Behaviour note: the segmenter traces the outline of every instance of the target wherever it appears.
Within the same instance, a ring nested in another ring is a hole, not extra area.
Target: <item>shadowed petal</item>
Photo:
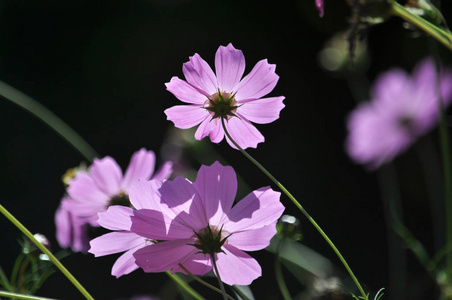
[[[122,176],[122,172],[120,168],[114,159],[108,156],[101,159],[97,159],[95,158],[93,163],[89,169],[94,182],[98,188],[107,194],[111,196],[118,194],[121,180]]]
[[[222,281],[229,285],[248,285],[255,279],[261,276],[262,271],[260,266],[258,262],[253,258],[244,252],[230,245],[228,245],[221,248],[226,252],[224,253],[217,253],[217,265],[220,276]]]
[[[161,181],[168,179],[171,175],[173,171],[173,162],[169,161],[167,161],[159,168],[152,178],[153,179]]]
[[[145,239],[142,237],[132,232],[110,232],[94,239],[90,241],[90,247],[89,252],[93,254],[97,257],[125,251],[138,246],[145,246]]]
[[[258,62],[252,70],[247,76],[243,78],[236,88],[236,97],[237,101],[249,99],[257,99],[262,97],[266,95],[272,91],[276,85],[279,78],[279,76],[275,73],[276,65],[270,64],[269,65],[266,59],[265,59]]]
[[[198,275],[203,275],[210,271],[212,269],[212,265],[211,260],[209,255],[206,255],[201,253],[197,253],[190,256],[188,256],[187,259],[181,262],[182,265],[193,274]],[[172,273],[179,272],[183,272],[181,273],[188,274],[178,265],[173,268]]]
[[[168,91],[172,93],[175,97],[184,102],[194,104],[202,105],[207,99],[206,95],[203,94],[187,82],[182,80],[177,77],[172,77],[169,83],[165,83]]]
[[[195,126],[199,124],[209,117],[210,115],[208,111],[199,106],[191,105],[178,105],[167,109],[163,112],[166,114],[168,120],[173,122],[175,127],[183,129],[187,129]]]
[[[235,232],[228,238],[228,244],[232,245],[237,248],[246,251],[254,251],[263,249],[267,247],[270,243],[271,238],[276,234],[276,219],[272,224],[257,229]]]
[[[234,140],[238,145],[244,149],[249,148],[256,148],[258,143],[264,142],[266,140],[261,133],[248,121],[244,118],[240,119],[236,117],[232,117],[232,118],[228,120],[225,124],[229,133]],[[235,145],[226,137],[227,140],[230,146],[236,149]]]
[[[215,59],[215,63],[216,73],[220,90],[228,93],[232,92],[234,87],[238,84],[243,75],[245,68],[245,59],[243,54],[241,50],[235,49],[231,43],[226,47],[220,46],[216,53]]]
[[[189,58],[189,62],[185,63],[183,66],[183,72],[188,83],[195,87],[206,96],[209,97],[214,93],[218,92],[217,79],[215,75],[210,67],[198,54],[194,54],[193,56]]]
[[[123,179],[121,185],[121,189],[128,194],[128,191],[131,185],[139,179],[149,179],[153,173],[155,168],[155,155],[153,151],[148,151],[144,148],[141,148],[140,150],[134,153],[132,157]]]
[[[123,206],[115,205],[109,207],[106,212],[98,212],[98,218],[97,223],[101,226],[108,229],[113,230],[130,230],[131,224],[130,216],[134,215],[133,214],[133,209]]]
[[[270,123],[278,119],[281,111],[285,106],[282,101],[286,98],[283,96],[278,97],[265,98],[249,101],[240,106],[237,111],[237,114],[243,116],[248,120],[255,123],[260,124],[265,124]]]

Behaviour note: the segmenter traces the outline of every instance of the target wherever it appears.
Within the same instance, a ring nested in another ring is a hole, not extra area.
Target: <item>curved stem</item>
[[[222,126],[224,130],[226,135],[233,144],[254,164],[271,180],[277,185],[279,189],[287,195],[287,196],[295,205],[305,216],[317,230],[330,246],[336,254],[352,278],[355,284],[364,298],[366,299],[367,296],[353,272],[344,258],[338,249],[321,228],[303,207],[289,191],[269,172],[256,160],[249,154],[238,145],[230,135],[225,125],[223,116],[221,118]]]
[[[391,1],[392,3],[392,14],[399,17],[412,24],[416,26],[437,40],[445,46],[450,50],[452,50],[452,37],[450,33],[436,26],[424,19],[418,16],[411,13],[404,7],[395,1]]]
[[[171,271],[166,271],[165,273],[174,281],[188,293],[193,297],[196,299],[201,300],[205,300],[205,298],[203,297],[193,289],[184,281],[178,276],[176,274],[172,274]]]
[[[38,297],[36,296],[26,295],[15,293],[3,291],[0,291],[0,296],[4,297],[20,299],[33,300],[54,300],[56,299],[48,298]]]
[[[37,101],[7,84],[1,81],[0,82],[0,96],[12,102],[33,114],[34,115],[41,120],[66,140],[89,161],[92,162],[94,157],[98,156],[94,149],[78,134],[63,121],[48,109]]]
[[[86,290],[75,278],[61,263],[46,247],[39,242],[27,228],[23,225],[10,213],[0,204],[0,212],[7,218],[28,238],[44,253],[49,257],[49,258],[55,265],[72,283],[85,297],[86,299],[91,300],[95,300]]]

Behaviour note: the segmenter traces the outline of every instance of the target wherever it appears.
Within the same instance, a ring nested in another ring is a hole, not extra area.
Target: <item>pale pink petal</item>
[[[224,229],[229,232],[233,232],[245,230],[257,229],[267,225],[273,224],[282,214],[284,210],[284,207],[280,201],[280,193],[273,190],[269,187],[263,187],[252,192],[234,206],[228,214],[229,221],[224,225]]]
[[[132,254],[136,252],[136,250],[137,250],[141,248],[141,246],[130,249],[130,250],[127,251],[118,258],[114,264],[112,268],[111,274],[117,278],[121,277],[120,276],[128,274],[134,271],[139,268],[135,263],[135,259]]]
[[[262,272],[261,268],[258,262],[253,258],[244,252],[230,245],[227,245],[221,248],[226,252],[224,253],[221,252],[216,254],[217,260],[216,261],[221,280],[225,283],[229,285],[249,285],[252,281],[261,276]]]
[[[65,197],[60,205],[57,210],[55,215],[56,235],[57,240],[59,244],[62,248],[66,248],[71,247],[74,252],[86,252],[89,247],[89,239],[87,229],[87,224],[70,213],[71,212],[66,209],[65,202],[71,199]]]
[[[108,156],[101,159],[95,158],[93,163],[89,169],[94,182],[99,189],[110,196],[116,195],[119,193],[120,185],[122,177],[122,172],[120,168],[114,159]]]
[[[212,143],[218,143],[223,140],[224,134],[220,119],[219,118],[213,119],[209,116],[200,125],[195,133],[195,139],[200,140],[202,140],[204,137],[209,136]]]
[[[145,246],[145,238],[142,237],[132,232],[110,232],[94,239],[90,241],[90,247],[89,252],[93,254],[97,257],[116,253],[126,251],[132,248],[139,246]]]
[[[55,216],[56,233],[56,237],[60,247],[65,248],[70,247],[72,240],[72,229],[71,216],[69,212],[63,208],[64,207],[60,204],[56,211]]]
[[[258,143],[264,142],[266,140],[263,136],[250,122],[243,118],[239,119],[238,117],[233,117],[228,120],[225,124],[229,133],[234,140],[242,149],[250,148],[256,148]],[[233,143],[226,137],[227,140],[230,146],[237,149]]]
[[[212,269],[212,265],[210,257],[210,255],[208,255],[200,253],[196,253],[191,256],[187,257],[187,259],[181,262],[182,265],[193,274],[198,275],[203,275],[210,271]],[[188,274],[178,265],[174,267],[173,266],[172,273],[181,272],[185,274]]]
[[[152,177],[152,179],[163,181],[169,178],[171,175],[173,171],[173,162],[169,161],[167,161],[160,167]]]
[[[158,191],[162,185],[161,181],[153,179],[149,181],[144,180],[140,180],[131,186],[129,195],[129,199],[131,203],[135,209],[142,209],[146,208],[147,209],[160,210],[161,205],[160,204],[160,194]]]
[[[188,83],[196,88],[206,96],[209,97],[217,92],[218,92],[217,78],[210,67],[198,54],[194,54],[193,56],[189,58],[189,62],[185,63],[183,66],[183,72]]]
[[[97,214],[106,210],[108,201],[104,203],[98,203],[94,202],[92,203],[75,201],[71,199],[71,201],[67,201],[62,204],[65,208],[67,210],[75,217],[80,218],[84,220],[88,220],[89,223],[94,222],[96,227],[98,226],[96,222],[98,218]]]
[[[69,187],[67,188],[67,192],[71,198],[77,201],[94,205],[99,204],[105,205],[109,201],[110,197],[105,192],[100,190],[93,180],[88,174],[84,173],[79,173],[70,183]]]
[[[218,81],[218,85],[221,91],[229,93],[233,92],[233,88],[238,84],[243,75],[245,68],[245,59],[243,54],[241,50],[235,49],[231,43],[226,47],[220,46],[216,53],[215,58],[215,63],[216,73]]]
[[[131,224],[130,216],[132,216],[134,210],[128,207],[116,205],[109,207],[106,212],[98,212],[98,218],[97,223],[101,226],[108,229],[113,230],[130,230]]]
[[[192,239],[179,239],[179,240],[160,242],[137,250],[133,255],[136,259],[135,263],[146,272],[163,272],[171,269],[198,251],[198,249],[193,246],[187,245],[195,241]]]
[[[194,184],[199,193],[203,202],[203,205],[210,225],[215,225],[219,224],[224,214],[229,212],[233,204],[237,190],[237,177],[232,167],[227,166],[223,166],[218,162],[216,162],[210,166],[204,166],[203,164],[198,172],[196,180]],[[219,209],[219,205],[221,205],[221,209]]]
[[[163,112],[166,114],[168,120],[173,122],[175,127],[183,129],[187,129],[195,126],[201,123],[207,118],[209,118],[210,114],[208,111],[200,106],[190,105],[178,105],[167,109]]]
[[[279,76],[275,73],[276,65],[268,64],[267,59],[259,61],[248,75],[242,79],[235,89],[237,101],[241,100],[252,99],[257,99],[262,97],[266,95],[272,91],[276,85],[279,78]]]
[[[153,151],[148,151],[144,148],[141,148],[140,150],[134,153],[132,157],[121,184],[121,188],[127,195],[131,185],[139,179],[149,179],[154,172],[155,166],[155,155]]]
[[[263,249],[267,247],[270,243],[271,238],[277,233],[276,228],[276,220],[273,222],[275,223],[256,229],[235,232],[227,239],[227,243],[234,246],[239,249],[246,251],[254,251]]]
[[[249,101],[240,106],[237,110],[237,114],[244,117],[248,120],[255,123],[260,124],[265,124],[270,123],[278,119],[281,111],[285,106],[282,101],[286,98],[283,96],[278,97],[265,98]]]
[[[180,100],[187,103],[202,105],[207,99],[206,95],[203,94],[187,82],[182,80],[177,77],[172,77],[169,83],[165,83],[168,91],[170,92]]]

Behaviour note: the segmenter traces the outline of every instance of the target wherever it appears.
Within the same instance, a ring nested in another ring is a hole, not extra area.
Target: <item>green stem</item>
[[[284,300],[292,300],[292,298],[285,282],[282,272],[282,268],[280,258],[278,255],[275,259],[275,272],[277,283],[281,292],[282,296],[283,296]]]
[[[452,37],[450,33],[436,26],[424,19],[418,16],[411,13],[404,7],[395,1],[391,1],[392,3],[392,14],[399,17],[412,24],[416,26],[437,40],[445,46],[450,50],[452,50]]]
[[[212,252],[210,255],[211,257],[215,272],[217,278],[220,286],[222,295],[224,300],[228,300],[223,283],[220,276],[215,259],[215,254]]]
[[[189,275],[196,281],[210,289],[211,289],[220,294],[222,293],[221,290],[210,284],[206,282],[197,276],[192,273],[181,264],[179,262],[179,266]],[[228,295],[227,294],[228,299],[232,300],[236,300],[234,298]]]
[[[336,254],[346,269],[353,280],[355,284],[364,298],[368,297],[367,296],[353,272],[344,258],[340,252],[326,234],[315,221],[302,206],[290,192],[269,172],[257,161],[249,154],[238,145],[230,135],[225,125],[223,116],[221,119],[222,125],[226,135],[229,139],[240,151],[246,157],[253,163],[272,181],[277,185],[279,189],[287,195],[287,196],[295,205],[305,216],[317,230],[330,246]]]
[[[200,300],[205,300],[205,298],[203,297],[189,286],[187,283],[178,276],[176,274],[172,274],[171,271],[166,271],[165,273],[175,282],[183,289],[194,298]]]
[[[85,289],[74,277],[61,263],[46,247],[39,242],[27,228],[23,225],[10,213],[0,204],[0,212],[8,219],[28,238],[44,253],[49,257],[49,258],[55,265],[72,283],[85,297],[86,299],[91,300],[95,300]]]
[[[40,119],[51,128],[60,135],[85,157],[88,161],[92,162],[93,158],[98,156],[94,149],[78,134],[63,121],[48,109],[32,98],[21,92],[9,85],[1,81],[0,82],[0,96],[10,101],[28,111]]]
[[[21,299],[32,300],[55,300],[57,299],[39,297],[35,296],[19,294],[10,292],[2,291],[0,291],[0,296],[11,298]]]

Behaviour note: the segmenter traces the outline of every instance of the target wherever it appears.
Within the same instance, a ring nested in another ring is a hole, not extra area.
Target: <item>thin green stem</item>
[[[0,82],[0,96],[10,101],[28,111],[41,120],[60,135],[85,157],[88,161],[92,162],[93,158],[98,156],[94,149],[78,134],[63,121],[48,109],[32,98],[21,92],[9,85],[1,81]]]
[[[218,270],[215,258],[215,254],[213,252],[209,255],[211,256],[213,267],[214,265],[215,274],[218,280],[223,298],[224,300],[228,300],[227,295],[225,291],[225,289],[219,273]]]
[[[230,135],[226,127],[224,121],[223,116],[221,119],[222,125],[226,135],[229,139],[240,151],[243,154],[254,164],[272,181],[277,185],[280,190],[284,192],[295,205],[305,216],[317,230],[330,246],[336,254],[346,269],[356,285],[363,297],[367,297],[357,278],[342,255],[338,249],[321,228],[302,206],[290,192],[269,172],[256,160],[249,154],[238,145]]]
[[[196,281],[210,289],[211,289],[220,294],[222,293],[221,290],[203,280],[197,276],[192,273],[181,264],[179,262],[179,266],[189,275]],[[234,298],[228,295],[227,294],[228,299],[232,300],[236,300]]]
[[[28,238],[44,253],[49,257],[49,258],[55,265],[72,283],[85,297],[86,299],[91,300],[95,300],[75,278],[61,263],[46,247],[39,242],[27,228],[23,225],[10,213],[0,204],[0,212],[8,219]]]
[[[282,295],[285,300],[292,300],[292,298],[286,284],[283,276],[281,263],[280,258],[278,255],[275,259],[275,272],[277,283]]]
[[[36,296],[26,295],[15,293],[3,291],[0,291],[0,296],[11,298],[21,299],[32,300],[55,300],[57,299],[38,297]]]
[[[445,46],[450,50],[452,50],[452,37],[450,33],[436,26],[424,19],[418,16],[411,13],[404,7],[395,1],[391,1],[392,3],[392,14],[399,17],[412,24],[416,26],[437,40]]]
[[[194,298],[200,300],[205,300],[205,298],[203,297],[193,289],[183,280],[178,276],[176,274],[172,274],[171,271],[166,271],[165,273],[175,282],[183,289]]]

